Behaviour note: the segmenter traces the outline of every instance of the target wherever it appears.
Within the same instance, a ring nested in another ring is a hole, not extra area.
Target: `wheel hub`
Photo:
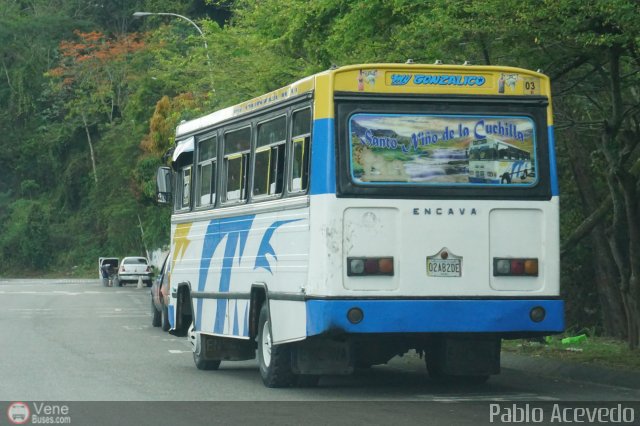
[[[269,366],[271,358],[271,349],[272,343],[269,326],[269,322],[265,321],[262,332],[262,337],[261,348],[262,356],[265,366]]]

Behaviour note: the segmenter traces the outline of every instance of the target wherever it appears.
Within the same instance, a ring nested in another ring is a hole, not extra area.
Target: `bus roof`
[[[480,149],[484,146],[490,144],[494,144],[503,145],[520,151],[529,152],[517,146],[512,144],[505,141],[489,135],[484,138],[478,139],[474,139],[470,145],[468,150]],[[481,143],[475,143],[479,141]]]
[[[509,96],[544,96],[550,99],[550,86],[548,77],[540,73],[515,67],[424,64],[408,64],[367,64],[346,66],[328,70],[299,80],[291,84],[263,95],[192,120],[181,123],[176,128],[176,139],[240,116],[269,107],[292,98],[313,92],[317,88],[321,88],[324,95],[332,97],[334,92],[398,94],[406,93],[419,94],[463,94]]]

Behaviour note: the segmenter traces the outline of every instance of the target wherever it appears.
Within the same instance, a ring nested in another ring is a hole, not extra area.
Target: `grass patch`
[[[570,343],[561,341],[567,336],[549,336],[542,341],[522,340],[503,340],[502,351],[533,356],[538,356],[587,364],[594,364],[616,368],[636,371],[640,372],[640,350],[630,350],[627,343],[619,340],[602,337],[587,337],[582,341]]]
[[[99,275],[96,261],[96,267],[84,266],[75,266],[71,268],[59,269],[53,269],[46,271],[9,270],[0,274],[0,278],[15,279],[59,279],[63,278],[76,279],[99,279]]]

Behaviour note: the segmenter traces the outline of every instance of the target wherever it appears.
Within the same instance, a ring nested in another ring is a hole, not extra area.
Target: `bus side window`
[[[509,159],[509,152],[508,148],[500,148],[498,152],[499,153],[498,155],[499,159]]]
[[[179,181],[177,187],[179,192],[176,197],[176,210],[184,210],[190,208],[190,199],[191,177],[191,165],[186,167],[182,168],[178,176]]]
[[[196,202],[197,206],[206,206],[215,203],[215,196],[216,186],[215,182],[216,176],[216,169],[217,137],[213,137],[199,141],[198,146],[198,163],[196,175]]]
[[[225,178],[223,196],[224,194],[224,201],[234,202],[247,200],[247,184],[248,164],[251,132],[250,128],[244,128],[239,130],[226,133],[225,136],[224,147],[223,174]]]
[[[258,125],[258,131],[254,168],[253,197],[270,196],[282,195],[284,172],[284,154],[286,138],[286,117],[283,116]]]
[[[182,169],[179,173],[175,173],[174,184],[175,191],[174,198],[174,211],[178,211],[181,209],[182,199],[182,193],[183,189],[182,184]]]
[[[289,192],[306,192],[308,185],[309,163],[311,131],[311,112],[310,107],[302,110],[294,112],[293,117],[292,133],[291,164],[291,174],[289,182]]]

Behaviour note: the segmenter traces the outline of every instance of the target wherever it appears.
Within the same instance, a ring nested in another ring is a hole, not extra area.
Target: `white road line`
[[[463,402],[489,402],[494,401],[498,402],[519,401],[553,401],[558,400],[558,398],[542,395],[526,393],[520,394],[481,394],[471,395],[467,394],[463,396],[445,395],[417,395],[418,397],[427,399],[431,401],[448,403]]]
[[[135,294],[130,292],[126,291],[104,292],[96,291],[75,291],[77,292],[69,291],[56,290],[50,291],[24,291],[26,290],[18,291],[6,291],[2,290],[0,294],[11,295],[60,295],[67,296],[90,295],[106,295],[111,293],[114,294]]]
[[[192,352],[193,351],[181,350],[168,350],[169,353],[175,354],[188,353]]]
[[[151,315],[149,314],[142,314],[144,313],[138,314],[133,313],[129,314],[119,314],[103,315],[99,315],[98,318],[138,318],[147,317]]]
[[[22,311],[26,312],[33,311],[52,311],[52,309],[48,308],[10,308],[7,310],[12,311]]]

